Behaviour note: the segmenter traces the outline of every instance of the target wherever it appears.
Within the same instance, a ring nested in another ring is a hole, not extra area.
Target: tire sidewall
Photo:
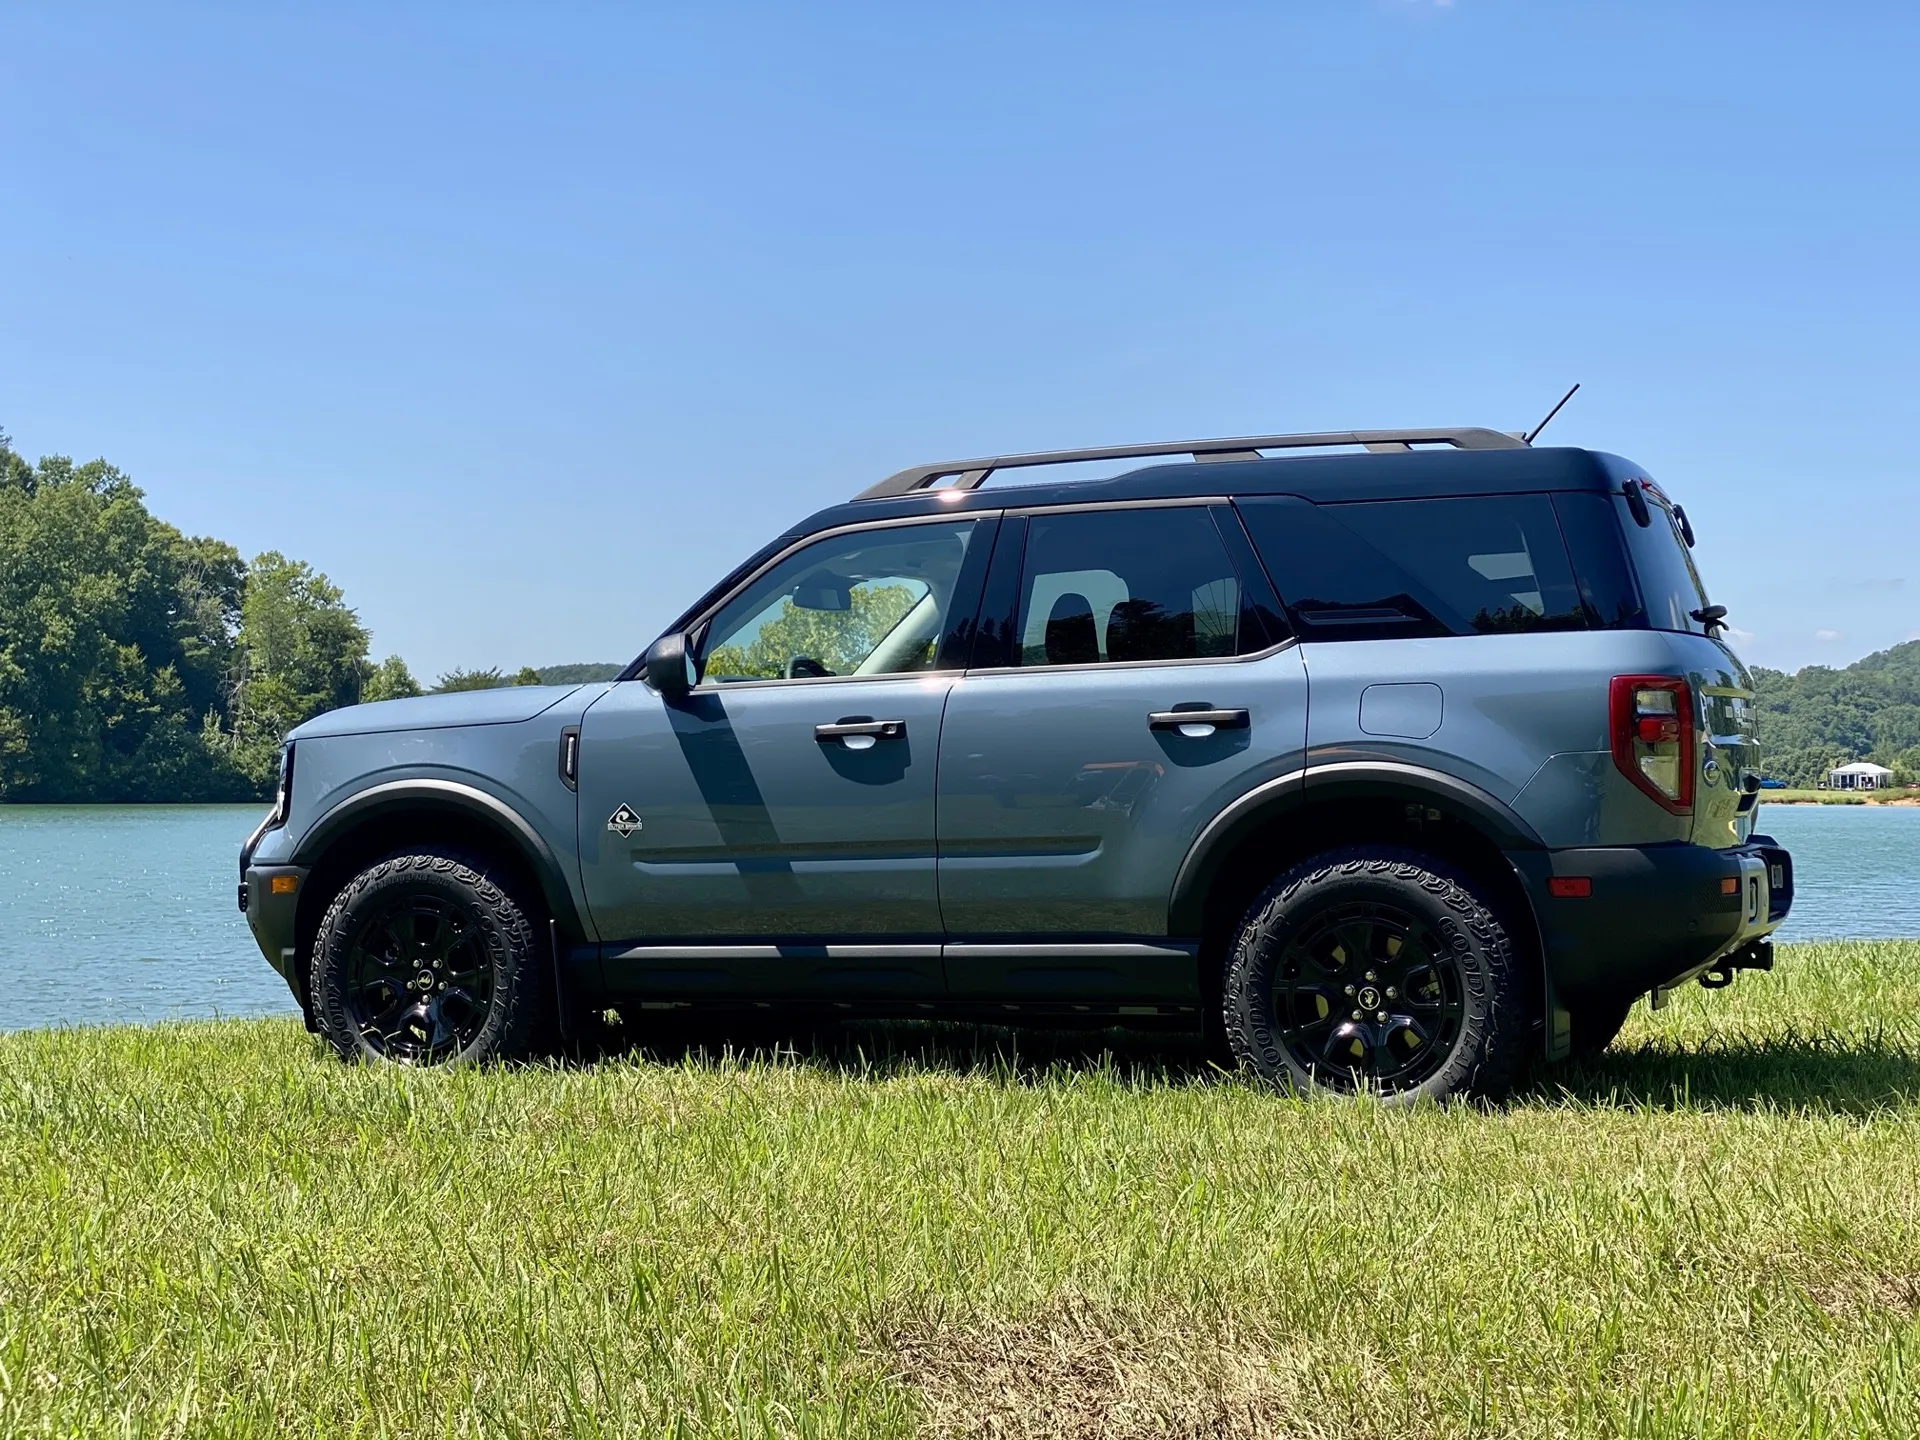
[[[514,1049],[510,1032],[518,1006],[516,992],[530,981],[533,933],[525,912],[512,896],[475,866],[453,855],[422,853],[387,857],[357,874],[330,903],[316,935],[311,987],[313,1007],[321,1032],[344,1059],[400,1063],[365,1041],[347,1003],[347,959],[353,940],[367,922],[405,897],[422,896],[454,904],[477,919],[476,939],[491,973],[492,988],[486,1019],[467,1045],[434,1065],[471,1065],[510,1057]]]
[[[1503,1078],[1483,1073],[1510,1037],[1497,1033],[1514,1018],[1502,1014],[1502,999],[1512,982],[1512,958],[1503,928],[1458,874],[1426,857],[1381,849],[1316,856],[1286,873],[1256,902],[1242,926],[1229,961],[1223,1008],[1227,1031],[1237,1057],[1261,1077],[1302,1093],[1353,1093],[1318,1078],[1280,1042],[1272,994],[1281,961],[1290,944],[1331,908],[1362,902],[1391,905],[1415,918],[1451,956],[1461,981],[1461,1027],[1443,1064],[1418,1085],[1391,1092],[1368,1092],[1390,1106],[1447,1100],[1478,1092]]]

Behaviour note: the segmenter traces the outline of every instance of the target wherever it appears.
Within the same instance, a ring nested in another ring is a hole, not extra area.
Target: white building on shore
[[[1861,790],[1885,788],[1893,783],[1893,771],[1886,767],[1865,761],[1856,761],[1830,769],[1827,778],[1827,788],[1848,790],[1855,789]]]

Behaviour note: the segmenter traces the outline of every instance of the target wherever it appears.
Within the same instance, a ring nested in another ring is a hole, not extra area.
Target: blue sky
[[[182,528],[308,559],[344,586],[375,638],[417,669],[628,658],[716,575],[792,520],[913,462],[1014,449],[1264,431],[1441,424],[1531,425],[1574,379],[1585,387],[1548,436],[1628,454],[1695,515],[1703,566],[1751,661],[1835,664],[1920,634],[1920,503],[1912,437],[1920,428],[1920,9],[1902,6],[1367,0],[1255,5],[355,6],[10,6],[0,21],[0,422],[24,452],[109,456]]]

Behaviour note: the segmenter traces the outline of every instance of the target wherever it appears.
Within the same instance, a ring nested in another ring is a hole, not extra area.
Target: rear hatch
[[[1688,681],[1693,699],[1693,841],[1720,849],[1746,842],[1757,806],[1759,763],[1752,678],[1711,620],[1710,602],[1690,552],[1691,524],[1651,480],[1634,479],[1614,501],[1649,625],[1669,633],[1678,669]]]

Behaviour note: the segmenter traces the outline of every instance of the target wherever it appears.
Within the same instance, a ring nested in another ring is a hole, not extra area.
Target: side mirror
[[[687,646],[687,636],[683,633],[676,632],[661,636],[646,652],[643,662],[644,678],[651,688],[670,701],[683,697],[697,684],[698,676],[694,659]]]

